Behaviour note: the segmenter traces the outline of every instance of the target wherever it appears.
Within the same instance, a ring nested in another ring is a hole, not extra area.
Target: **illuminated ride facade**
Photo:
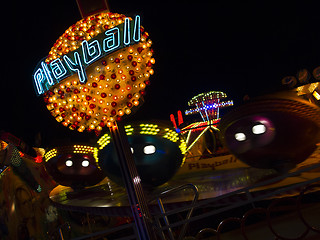
[[[233,100],[225,101],[220,101],[228,96],[224,93],[219,91],[210,91],[210,92],[198,94],[188,101],[188,105],[195,108],[193,108],[186,111],[185,112],[186,115],[190,115],[192,114],[199,113],[204,121],[208,122],[213,121],[219,120],[220,108],[231,106],[233,105]]]
[[[220,109],[225,107],[232,106],[233,102],[232,100],[224,101],[223,99],[227,98],[227,96],[224,92],[216,91],[212,91],[204,93],[198,94],[188,101],[188,105],[192,108],[185,111],[185,115],[189,115],[200,114],[202,121],[198,121],[190,124],[179,131],[185,137],[187,146],[186,162],[190,161],[194,161],[202,158],[206,158],[206,155],[211,155],[218,152],[221,148],[219,137],[219,129],[216,127],[220,120]],[[179,124],[183,123],[179,119]],[[172,116],[170,120],[173,120]],[[180,116],[181,119],[181,113]]]
[[[154,51],[150,48],[153,42],[149,39],[149,35],[140,24],[140,19],[138,15],[133,19],[117,13],[101,12],[101,13],[84,18],[71,26],[60,36],[51,49],[48,56],[38,63],[33,74],[33,81],[36,94],[43,97],[47,108],[55,119],[66,127],[80,132],[93,130],[100,132],[105,126],[110,127],[117,121],[130,114],[140,106],[143,101],[146,86],[150,84],[149,78],[154,72],[152,68],[155,61],[152,57]]]
[[[50,235],[50,231],[59,231],[59,237],[63,239],[61,227],[56,227],[62,224],[58,218],[58,214],[47,197],[47,193],[55,186],[55,182],[47,175],[43,164],[50,166],[51,174],[59,183],[76,188],[83,187],[90,187],[101,181],[105,174],[109,172],[110,162],[104,161],[110,153],[113,159],[107,159],[110,161],[119,156],[115,153],[112,153],[111,144],[112,136],[105,134],[98,141],[96,147],[84,145],[73,145],[61,147],[56,147],[44,154],[44,150],[40,152],[40,148],[33,157],[33,151],[28,151],[19,139],[12,141],[13,137],[9,138],[4,135],[0,135],[0,152],[1,166],[3,170],[0,174],[0,180],[1,188],[0,201],[3,206],[1,215],[2,229],[6,226],[11,226],[6,233],[10,235],[13,234],[17,235],[17,239],[22,239],[27,229],[32,238],[39,239],[43,239]],[[207,220],[210,215],[216,218],[217,212],[222,212],[220,206],[226,209],[226,206],[234,212],[235,207],[242,208],[245,204],[249,203],[254,206],[252,202],[273,197],[278,200],[280,192],[284,196],[297,195],[291,191],[296,189],[290,186],[286,189],[279,189],[287,184],[292,184],[293,180],[300,183],[306,179],[308,179],[304,185],[320,181],[319,176],[315,175],[319,166],[319,147],[318,151],[310,157],[311,160],[304,165],[300,165],[289,175],[284,175],[276,178],[278,185],[274,185],[268,186],[270,191],[262,192],[260,187],[271,183],[268,180],[257,185],[254,184],[256,180],[263,180],[264,176],[255,169],[249,169],[241,170],[237,172],[233,171],[229,176],[233,181],[224,181],[226,177],[225,172],[222,173],[223,177],[219,178],[211,173],[204,175],[209,180],[213,180],[211,185],[202,185],[198,182],[192,182],[198,185],[188,184],[183,186],[194,187],[195,191],[195,197],[188,215],[190,217],[194,206],[203,208],[206,211],[195,211],[193,216],[198,217],[192,219],[186,218],[187,223],[203,218]],[[129,142],[132,147],[131,151],[136,160],[147,160],[147,162],[161,160],[161,164],[152,166],[152,176],[145,176],[151,178],[152,184],[156,186],[165,182],[174,174],[175,168],[179,166],[182,157],[186,147],[184,142],[177,133],[170,129],[153,123],[144,123],[135,125],[128,125],[124,127]],[[199,151],[199,146],[206,146],[205,152],[217,153],[217,149],[209,147],[217,147],[215,140],[219,140],[219,130],[217,126],[220,121],[220,107],[232,106],[232,101],[222,102],[221,99],[226,94],[219,92],[210,92],[205,94],[201,94],[193,98],[190,102],[194,109],[186,111],[186,115],[197,113],[201,115],[203,121],[191,124],[181,129],[182,136],[187,135],[189,151],[186,156],[190,156],[193,150],[197,149],[201,155],[200,158],[204,156],[204,151]],[[279,237],[279,233],[275,232],[273,227],[277,222],[270,219],[273,208],[279,209],[277,205],[280,201],[276,200],[269,205],[268,209],[255,208],[245,212],[242,218],[233,217],[221,221],[217,229],[203,229],[197,234],[197,238],[204,233],[212,233],[218,237],[224,234],[230,234],[223,229],[228,227],[229,222],[238,224],[241,228],[241,232],[244,236],[250,228],[246,228],[246,219],[256,213],[261,213],[266,215],[268,224],[275,236],[280,239],[287,239],[289,238]],[[224,166],[237,161],[231,154],[222,156],[211,158],[211,162],[199,161],[188,162],[185,166],[190,170],[199,169],[215,170],[216,167]],[[307,222],[303,217],[306,212],[302,212],[303,203],[303,199],[310,189],[313,194],[318,189],[318,185],[309,185],[300,194],[297,198],[297,202],[299,214],[299,220],[303,219],[303,223],[308,227],[303,236],[313,231],[319,233],[318,222],[316,220],[317,228]],[[265,139],[269,130],[276,129],[273,127],[268,129],[266,122],[259,119],[259,124],[257,124],[257,119],[251,119],[241,122],[239,126],[248,126],[248,122],[255,124],[248,128],[253,136]],[[297,88],[298,95],[303,95],[303,97],[315,102],[317,104],[320,99],[319,94],[319,83],[310,83]],[[45,65],[41,63],[41,70],[37,69],[38,73],[36,80],[42,82],[48,76],[48,84],[52,83],[50,79],[50,73],[59,74],[57,65]],[[245,144],[249,136],[245,131],[238,132],[239,128],[232,128],[226,123],[226,132],[229,131],[233,141],[237,141],[238,144]],[[73,98],[67,102],[72,102],[73,100],[81,102],[77,97],[78,91],[70,86],[73,84],[81,87],[80,83],[68,82],[65,84],[71,88],[65,92],[72,94],[69,90],[72,88]],[[96,219],[95,219],[87,213],[85,213],[88,224],[90,227],[90,233],[97,229]],[[161,192],[162,196],[181,190],[183,199],[186,199],[185,188],[178,187]],[[68,121],[78,113],[75,113],[61,121],[71,129],[85,130],[81,127],[77,125],[75,129]],[[82,122],[89,129],[98,131],[103,124],[96,126],[94,121]],[[55,93],[61,94],[60,99],[56,103],[57,98],[52,97],[53,106],[64,104],[60,100],[67,96],[57,90]],[[83,195],[76,191],[73,196],[71,191],[70,197],[77,201],[84,199]],[[313,116],[313,120],[319,123],[318,116],[320,116],[318,110],[311,109]],[[290,131],[296,129],[296,126],[310,126],[310,122],[300,122],[292,127]],[[152,215],[156,219],[162,219],[167,216],[168,212],[161,212],[161,215]],[[92,189],[84,189],[89,195],[91,204],[93,202]],[[133,179],[134,184],[139,184],[144,176],[140,173],[141,178],[137,177]],[[201,200],[207,198],[206,205],[197,202],[199,195]],[[105,206],[99,209],[100,214],[102,209],[107,209],[106,199],[102,199]],[[285,183],[278,181],[284,179],[290,175],[290,180]],[[303,145],[310,141],[302,139],[298,146]],[[310,174],[305,175],[306,170],[301,170],[302,166],[306,166]],[[168,222],[163,221],[170,232],[172,228]],[[134,228],[136,239],[144,239],[139,235]],[[265,171],[266,176],[271,177],[272,171]],[[238,115],[229,122],[233,122],[240,119]],[[259,104],[254,108],[260,110],[263,105]],[[162,158],[165,158],[171,165],[166,165]],[[61,193],[65,200],[67,195],[66,191]],[[96,87],[88,85],[93,87],[90,91],[90,94],[97,94],[92,89]],[[297,112],[298,109],[295,105],[291,112]],[[106,125],[111,124],[114,119],[110,118]],[[288,106],[284,105],[280,110],[288,109]],[[65,108],[74,112],[70,105]],[[187,232],[176,230],[183,233],[179,236],[184,236]],[[88,53],[93,53],[93,48],[89,48]],[[104,186],[103,191],[103,196],[107,196]],[[208,213],[208,209],[213,208],[216,210]],[[91,233],[91,238],[98,235],[95,233]],[[45,208],[45,214],[42,212],[36,212]],[[121,172],[113,179],[120,178]],[[146,169],[144,173],[150,173],[150,169]],[[296,137],[291,137],[291,139],[298,139],[300,134]],[[188,159],[193,160],[197,158],[192,156]],[[172,171],[169,176],[167,167]],[[112,192],[111,185],[108,184],[110,192]],[[161,199],[158,198],[159,205],[162,204]],[[292,214],[286,218],[292,220]],[[185,230],[187,225],[183,225],[182,230]],[[84,235],[83,225],[80,230]],[[179,126],[182,121],[180,113]],[[302,185],[295,186],[301,190]],[[176,211],[181,219],[182,214]],[[51,73],[48,66],[53,67]],[[310,215],[314,215],[314,211],[310,211]],[[101,229],[105,229],[106,225],[102,225]],[[261,141],[255,141],[261,146]],[[128,206],[130,212],[133,206]],[[284,152],[291,152],[287,148]],[[315,133],[312,128],[309,132]],[[101,106],[96,108],[101,111]],[[91,114],[89,109],[86,114]],[[285,222],[288,226],[292,223]],[[269,113],[265,109],[263,113]],[[241,196],[244,192],[247,196]],[[181,223],[173,223],[177,226]],[[71,229],[76,227],[74,223]],[[128,224],[130,228],[134,224]],[[112,194],[110,198],[115,199]],[[79,56],[74,52],[75,57]],[[213,195],[219,192],[220,195]],[[114,111],[118,111],[112,106]],[[302,115],[302,110],[298,113]],[[315,164],[318,164],[313,166],[309,163]],[[300,177],[302,171],[304,175]],[[234,192],[230,196],[230,191]],[[235,201],[234,197],[239,197]],[[45,229],[43,223],[47,225]],[[183,210],[187,209],[184,205]],[[205,214],[198,215],[200,212]],[[94,220],[93,228],[91,225]],[[284,133],[279,135],[288,135]],[[44,155],[44,161],[41,160]],[[208,193],[214,193],[209,196]],[[120,110],[117,112],[122,114]],[[115,168],[119,166],[111,166]],[[192,180],[188,178],[188,182]],[[39,204],[42,204],[39,209]],[[68,226],[64,224],[61,226]],[[261,231],[265,232],[263,228]]]
[[[107,7],[85,16],[79,21],[72,25],[57,39],[48,55],[38,63],[33,74],[33,81],[36,94],[43,97],[47,108],[55,119],[70,130],[85,131],[95,131],[97,135],[105,128],[109,128],[119,159],[121,172],[124,180],[138,232],[142,239],[147,239],[154,234],[150,229],[148,222],[149,214],[142,187],[140,182],[132,182],[139,177],[123,126],[120,122],[125,116],[134,113],[143,102],[146,86],[150,84],[149,78],[154,72],[152,68],[155,61],[152,57],[154,51],[150,48],[153,42],[149,39],[149,35],[140,24],[140,16],[136,15],[133,19],[122,14],[109,12]],[[69,174],[67,167],[63,173]],[[85,167],[80,164],[80,168]]]
[[[154,187],[161,185],[169,181],[176,173],[183,162],[186,146],[184,141],[173,128],[168,127],[168,125],[160,122],[156,123],[148,123],[142,122],[140,123],[134,123],[125,126],[125,129],[130,147],[139,175],[140,176],[133,181],[142,181],[143,186]],[[114,144],[111,140],[110,134],[106,133],[98,140],[97,153],[97,161],[101,168],[110,179],[120,185],[123,185],[123,181],[121,175],[118,157],[115,151]]]

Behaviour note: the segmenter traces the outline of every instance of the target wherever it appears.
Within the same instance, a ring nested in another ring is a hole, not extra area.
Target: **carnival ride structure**
[[[0,176],[1,192],[0,196],[1,210],[0,232],[3,239],[128,239],[205,239],[211,237],[230,239],[234,238],[255,239],[318,239],[320,235],[319,220],[319,178],[320,160],[319,133],[320,111],[318,105],[318,81],[310,82],[310,74],[304,71],[297,76],[302,86],[296,86],[293,78],[286,78],[283,82],[296,90],[262,96],[234,109],[220,119],[220,108],[233,105],[232,101],[221,101],[227,96],[221,92],[210,92],[197,95],[189,101],[192,108],[185,115],[199,113],[203,121],[180,129],[182,120],[176,128],[180,134],[156,122],[124,125],[119,121],[136,110],[143,101],[145,87],[150,84],[149,78],[153,73],[152,43],[137,17],[132,19],[120,14],[104,12],[84,16],[82,20],[73,25],[59,38],[46,59],[38,64],[34,73],[35,91],[43,96],[48,109],[56,120],[72,130],[101,132],[106,127],[111,134],[103,134],[94,146],[82,143],[53,147],[49,149],[27,148],[23,141],[9,134],[1,134],[0,164],[2,169]],[[219,153],[217,141],[222,140],[232,154]],[[185,159],[184,166],[195,174],[188,172],[174,174]],[[319,80],[319,68],[313,72],[314,79]],[[190,156],[198,144],[197,155]],[[143,181],[152,185],[142,189]],[[205,159],[214,154],[214,162]],[[140,162],[148,167],[139,170]],[[198,151],[201,145],[206,145],[205,149]],[[232,163],[243,164],[241,168]],[[230,166],[217,171],[222,166]],[[110,175],[117,170],[115,177]],[[117,163],[110,161],[117,158]],[[182,138],[186,135],[187,142]]]
[[[193,108],[185,111],[185,116],[191,115],[200,114],[202,121],[191,122],[185,127],[186,123],[183,124],[182,116],[181,112],[178,112],[178,119],[179,127],[176,123],[173,114],[170,116],[171,120],[175,127],[177,132],[179,132],[186,142],[187,147],[186,154],[186,162],[199,160],[200,158],[204,158],[216,155],[223,154],[223,147],[221,143],[221,138],[219,130],[217,127],[220,120],[220,109],[234,105],[232,100],[222,101],[227,97],[226,93],[219,91],[211,91],[209,92],[199,94],[193,97],[188,101],[188,105]]]

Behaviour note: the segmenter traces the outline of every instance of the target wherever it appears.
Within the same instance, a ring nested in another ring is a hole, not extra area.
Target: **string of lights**
[[[195,96],[190,100],[188,101],[188,105],[191,106],[196,107],[185,111],[185,115],[189,115],[198,113],[200,114],[203,121],[211,121],[219,119],[219,112],[220,108],[228,107],[233,105],[233,101],[232,100],[226,101],[221,101],[221,99],[223,99],[227,97],[227,96],[224,92],[216,91],[209,91],[211,92],[202,93]]]

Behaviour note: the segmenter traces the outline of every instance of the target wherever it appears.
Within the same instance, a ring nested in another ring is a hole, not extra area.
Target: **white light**
[[[134,184],[139,184],[141,181],[140,177],[138,176],[134,177],[133,180]]]
[[[130,148],[133,155],[134,151],[134,150],[131,146],[131,148]]]
[[[148,145],[146,146],[145,146],[143,150],[145,154],[151,154],[155,153],[156,149],[157,148],[153,145]]]
[[[71,160],[66,160],[65,164],[67,167],[71,167],[73,165],[73,161]]]
[[[89,162],[88,160],[83,160],[82,163],[83,168],[84,167],[88,167],[90,163]]]
[[[236,133],[235,135],[235,139],[238,141],[245,141],[246,139],[246,135],[245,134],[240,132],[241,133]]]
[[[262,134],[266,132],[266,126],[262,124],[258,124],[252,127],[252,132],[255,134]]]

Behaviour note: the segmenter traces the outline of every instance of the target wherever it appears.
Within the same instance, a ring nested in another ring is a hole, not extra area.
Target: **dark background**
[[[144,104],[135,115],[130,115],[126,121],[158,119],[169,120],[169,115],[179,110],[183,112],[188,109],[187,101],[199,93],[215,90],[227,92],[228,99],[233,99],[236,104],[241,104],[244,95],[253,96],[280,89],[283,76],[296,74],[299,69],[306,68],[311,71],[320,64],[320,9],[318,1],[255,1],[174,1],[108,0],[112,12],[122,13],[129,16],[140,15],[144,26],[153,41],[154,56],[156,60],[155,73],[150,79],[152,83],[148,88]],[[47,55],[55,41],[71,25],[81,19],[75,0],[49,0],[43,1],[35,0],[33,1],[9,1],[2,6],[1,35],[2,70],[1,79],[1,129],[10,132],[23,139],[31,145],[36,145],[35,136],[40,132],[42,137],[42,146],[48,146],[56,139],[83,140],[93,135],[79,134],[64,127],[54,119],[46,108],[41,98],[36,96],[32,83],[32,73],[38,61]]]

